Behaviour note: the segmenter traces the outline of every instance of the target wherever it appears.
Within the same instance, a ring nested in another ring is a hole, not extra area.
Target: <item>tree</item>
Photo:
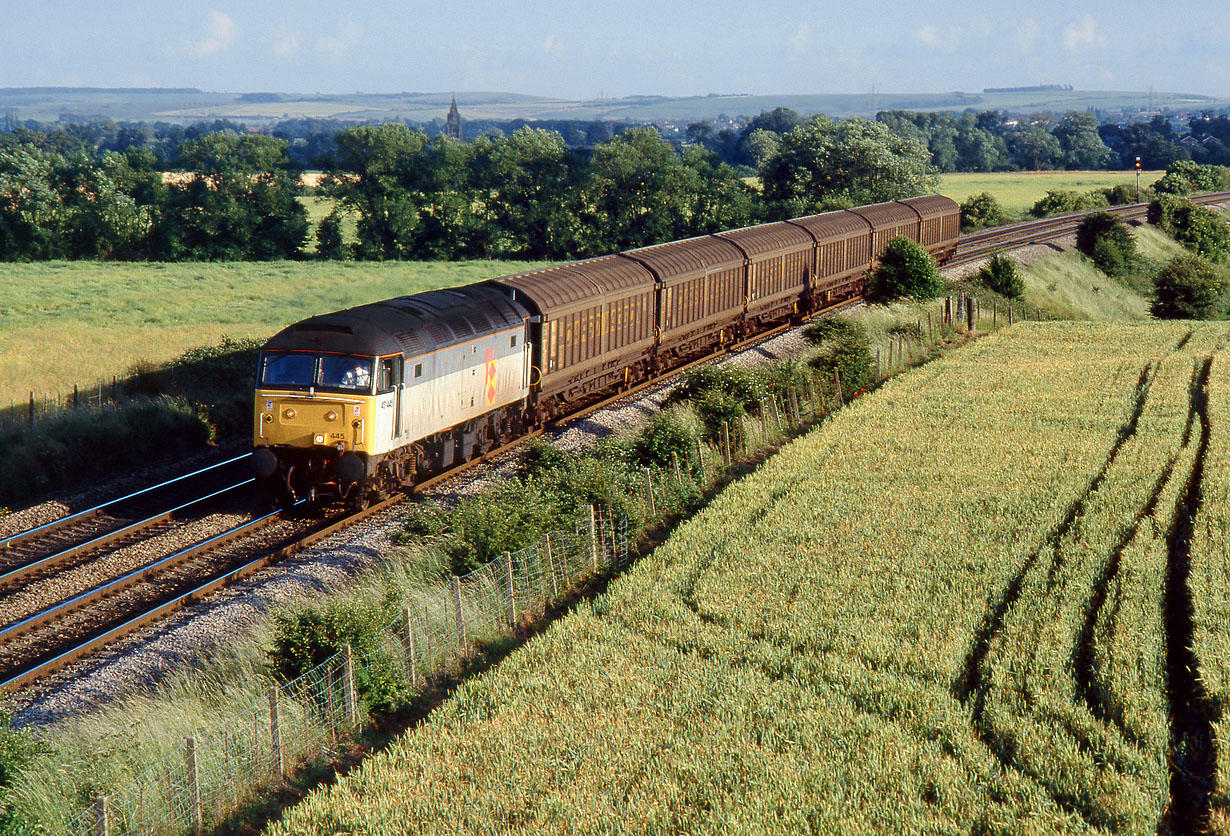
[[[179,152],[179,164],[192,175],[184,182],[171,185],[168,195],[168,211],[163,215],[174,258],[213,260],[263,260],[298,257],[308,232],[307,212],[297,199],[300,187],[297,173],[291,170],[284,141],[268,136],[213,132],[185,142]]]
[[[1154,298],[1151,305],[1151,314],[1157,318],[1174,319],[1215,319],[1225,307],[1225,297],[1230,283],[1224,271],[1206,260],[1192,255],[1179,255],[1166,264],[1155,279]]]
[[[337,201],[342,212],[357,215],[355,256],[364,259],[394,259],[411,257],[413,253],[413,234],[419,222],[419,208],[410,191],[402,182],[405,159],[422,151],[427,142],[427,135],[398,124],[349,128],[338,134],[336,155],[339,169],[325,175],[320,186],[320,193]]]
[[[897,137],[883,124],[854,119],[838,124],[822,115],[784,135],[778,150],[760,169],[763,193],[766,200],[780,204],[779,214],[804,214],[836,207],[866,204],[914,196],[934,190],[938,185],[938,173],[930,163],[927,149],[918,142]]]
[[[1063,163],[1067,169],[1098,169],[1106,167],[1111,161],[1114,155],[1099,135],[1097,118],[1092,114],[1069,111],[1061,119],[1051,132],[1063,151]]]
[[[1063,162],[1063,149],[1060,142],[1048,131],[1045,116],[1034,116],[1030,122],[1008,137],[1007,144],[1010,152],[1017,165],[1021,168],[1038,171],[1054,168]]]
[[[576,219],[579,209],[576,203],[578,176],[576,159],[557,132],[521,127],[508,138],[494,141],[476,153],[474,174],[486,221],[490,225],[492,250],[501,257],[540,259],[565,257],[579,246]]]
[[[866,293],[867,301],[883,304],[905,297],[921,300],[935,298],[945,286],[933,258],[920,244],[901,235],[892,239],[880,256],[878,265],[873,269],[869,286]]]
[[[656,130],[649,128],[632,128],[619,136],[594,148],[583,198],[587,210],[585,219],[589,226],[590,254],[600,254],[659,243],[680,237],[677,232],[689,230],[691,191],[697,182],[672,147]]]
[[[1183,198],[1161,195],[1149,205],[1148,220],[1159,227],[1186,247],[1198,254],[1215,261],[1230,262],[1230,226],[1217,213]]]

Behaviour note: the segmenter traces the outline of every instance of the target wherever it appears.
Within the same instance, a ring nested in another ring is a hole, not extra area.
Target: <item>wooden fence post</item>
[[[590,546],[591,568],[597,570],[599,566],[599,544],[598,535],[597,514],[595,506],[591,504],[589,507],[589,524]]]
[[[723,432],[722,437],[724,460],[728,468],[732,463],[729,422],[723,421]]]
[[[555,564],[555,556],[550,534],[544,535],[544,552],[546,559],[549,573],[552,595],[553,599],[557,599],[559,595],[559,590]]]
[[[515,590],[515,580],[511,552],[507,551],[503,554],[504,564],[504,581],[507,603],[507,616],[510,629],[515,629],[517,624],[517,608]],[[592,505],[591,507],[591,528],[592,524]]]
[[[967,305],[966,311],[967,317],[967,329],[971,332],[975,330],[976,322],[976,300],[971,297]]]
[[[409,607],[403,607],[402,616],[405,639],[404,649],[406,665],[410,675],[411,685],[415,688],[419,688],[419,676],[416,644],[411,614]]]
[[[649,467],[643,468],[644,487],[648,511],[651,517],[656,516],[656,508],[653,494],[651,473]]]
[[[467,643],[466,628],[462,607],[462,601],[460,587],[459,576],[453,575],[451,581],[451,589],[453,601],[455,606],[456,620],[456,625],[458,636],[458,648],[462,647]]]
[[[109,804],[107,795],[102,795],[96,801],[94,806],[96,818],[96,825],[95,830],[96,836],[110,836],[109,823]]]
[[[280,713],[280,693],[279,686],[275,683],[270,690],[268,699],[269,705],[269,724],[271,744],[271,768],[274,774],[280,778],[285,777],[285,763],[284,750],[281,738]]]
[[[351,646],[348,642],[344,647],[343,664],[343,693],[344,715],[345,722],[352,727],[358,725],[358,711],[353,651]]]
[[[186,739],[185,759],[190,804],[195,830],[199,832],[203,829],[203,804],[196,753],[196,738],[191,736]]]

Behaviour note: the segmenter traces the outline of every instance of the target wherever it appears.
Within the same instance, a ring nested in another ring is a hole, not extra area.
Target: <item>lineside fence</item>
[[[0,426],[19,423],[34,424],[38,422],[53,419],[67,413],[82,410],[96,410],[158,394],[158,371],[121,377],[114,377],[108,382],[102,381],[86,386],[74,385],[72,392],[29,392],[28,398],[19,401],[11,398],[7,404],[0,404]]]
[[[234,711],[215,726],[187,738],[175,751],[127,784],[81,809],[61,826],[47,828],[53,836],[116,836],[123,834],[174,836],[196,832],[220,821],[311,762],[328,762],[351,740],[367,716],[355,683],[364,673],[398,677],[415,693],[421,693],[431,681],[479,643],[510,634],[520,622],[540,616],[584,579],[625,565],[630,557],[627,519],[613,519],[606,510],[591,506],[588,517],[571,532],[554,532],[529,548],[504,555],[407,606],[393,623],[386,625],[380,647],[360,657],[347,648],[294,681],[271,685],[267,697]]]

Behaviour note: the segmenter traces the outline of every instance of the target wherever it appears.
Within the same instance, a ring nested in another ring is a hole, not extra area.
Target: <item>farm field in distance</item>
[[[484,675],[466,682],[420,726],[330,788],[316,792],[270,829],[272,834],[443,832],[460,820],[473,832],[539,831],[610,832],[613,821],[647,832],[1154,833],[1169,806],[1176,816],[1194,815],[1210,788],[1215,827],[1225,828],[1230,801],[1230,747],[1212,709],[1230,697],[1225,558],[1230,521],[1230,376],[1230,324],[1023,322],[890,381],[731,486],[610,587]],[[1172,763],[1192,796],[1171,796]],[[1222,754],[1218,763],[1203,757],[1215,739]]]
[[[538,265],[524,262],[478,261],[449,263],[435,262],[112,263],[88,262],[11,263],[0,272],[0,357],[0,404],[25,401],[30,392],[71,392],[74,384],[87,387],[144,361],[158,364],[174,359],[187,349],[219,343],[224,338],[266,337],[306,316],[400,295],[472,282],[530,269]]]
[[[938,193],[961,203],[971,196],[984,192],[992,194],[1009,214],[1017,215],[1028,210],[1050,190],[1069,190],[1083,193],[1098,188],[1126,185],[1136,186],[1136,171],[1049,171],[1035,172],[1018,172],[970,173],[942,173]],[[1140,185],[1144,188],[1159,180],[1165,171],[1141,171]]]

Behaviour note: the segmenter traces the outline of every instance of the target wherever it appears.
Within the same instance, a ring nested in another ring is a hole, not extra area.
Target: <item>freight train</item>
[[[489,451],[534,428],[780,324],[790,323],[862,295],[864,278],[889,241],[899,234],[920,243],[941,263],[952,257],[959,235],[959,208],[948,198],[931,195],[788,220],[651,246],[513,275],[471,285],[405,296],[306,319],[278,333],[262,348],[255,402],[253,467],[259,480],[282,499],[328,497],[358,506]]]

